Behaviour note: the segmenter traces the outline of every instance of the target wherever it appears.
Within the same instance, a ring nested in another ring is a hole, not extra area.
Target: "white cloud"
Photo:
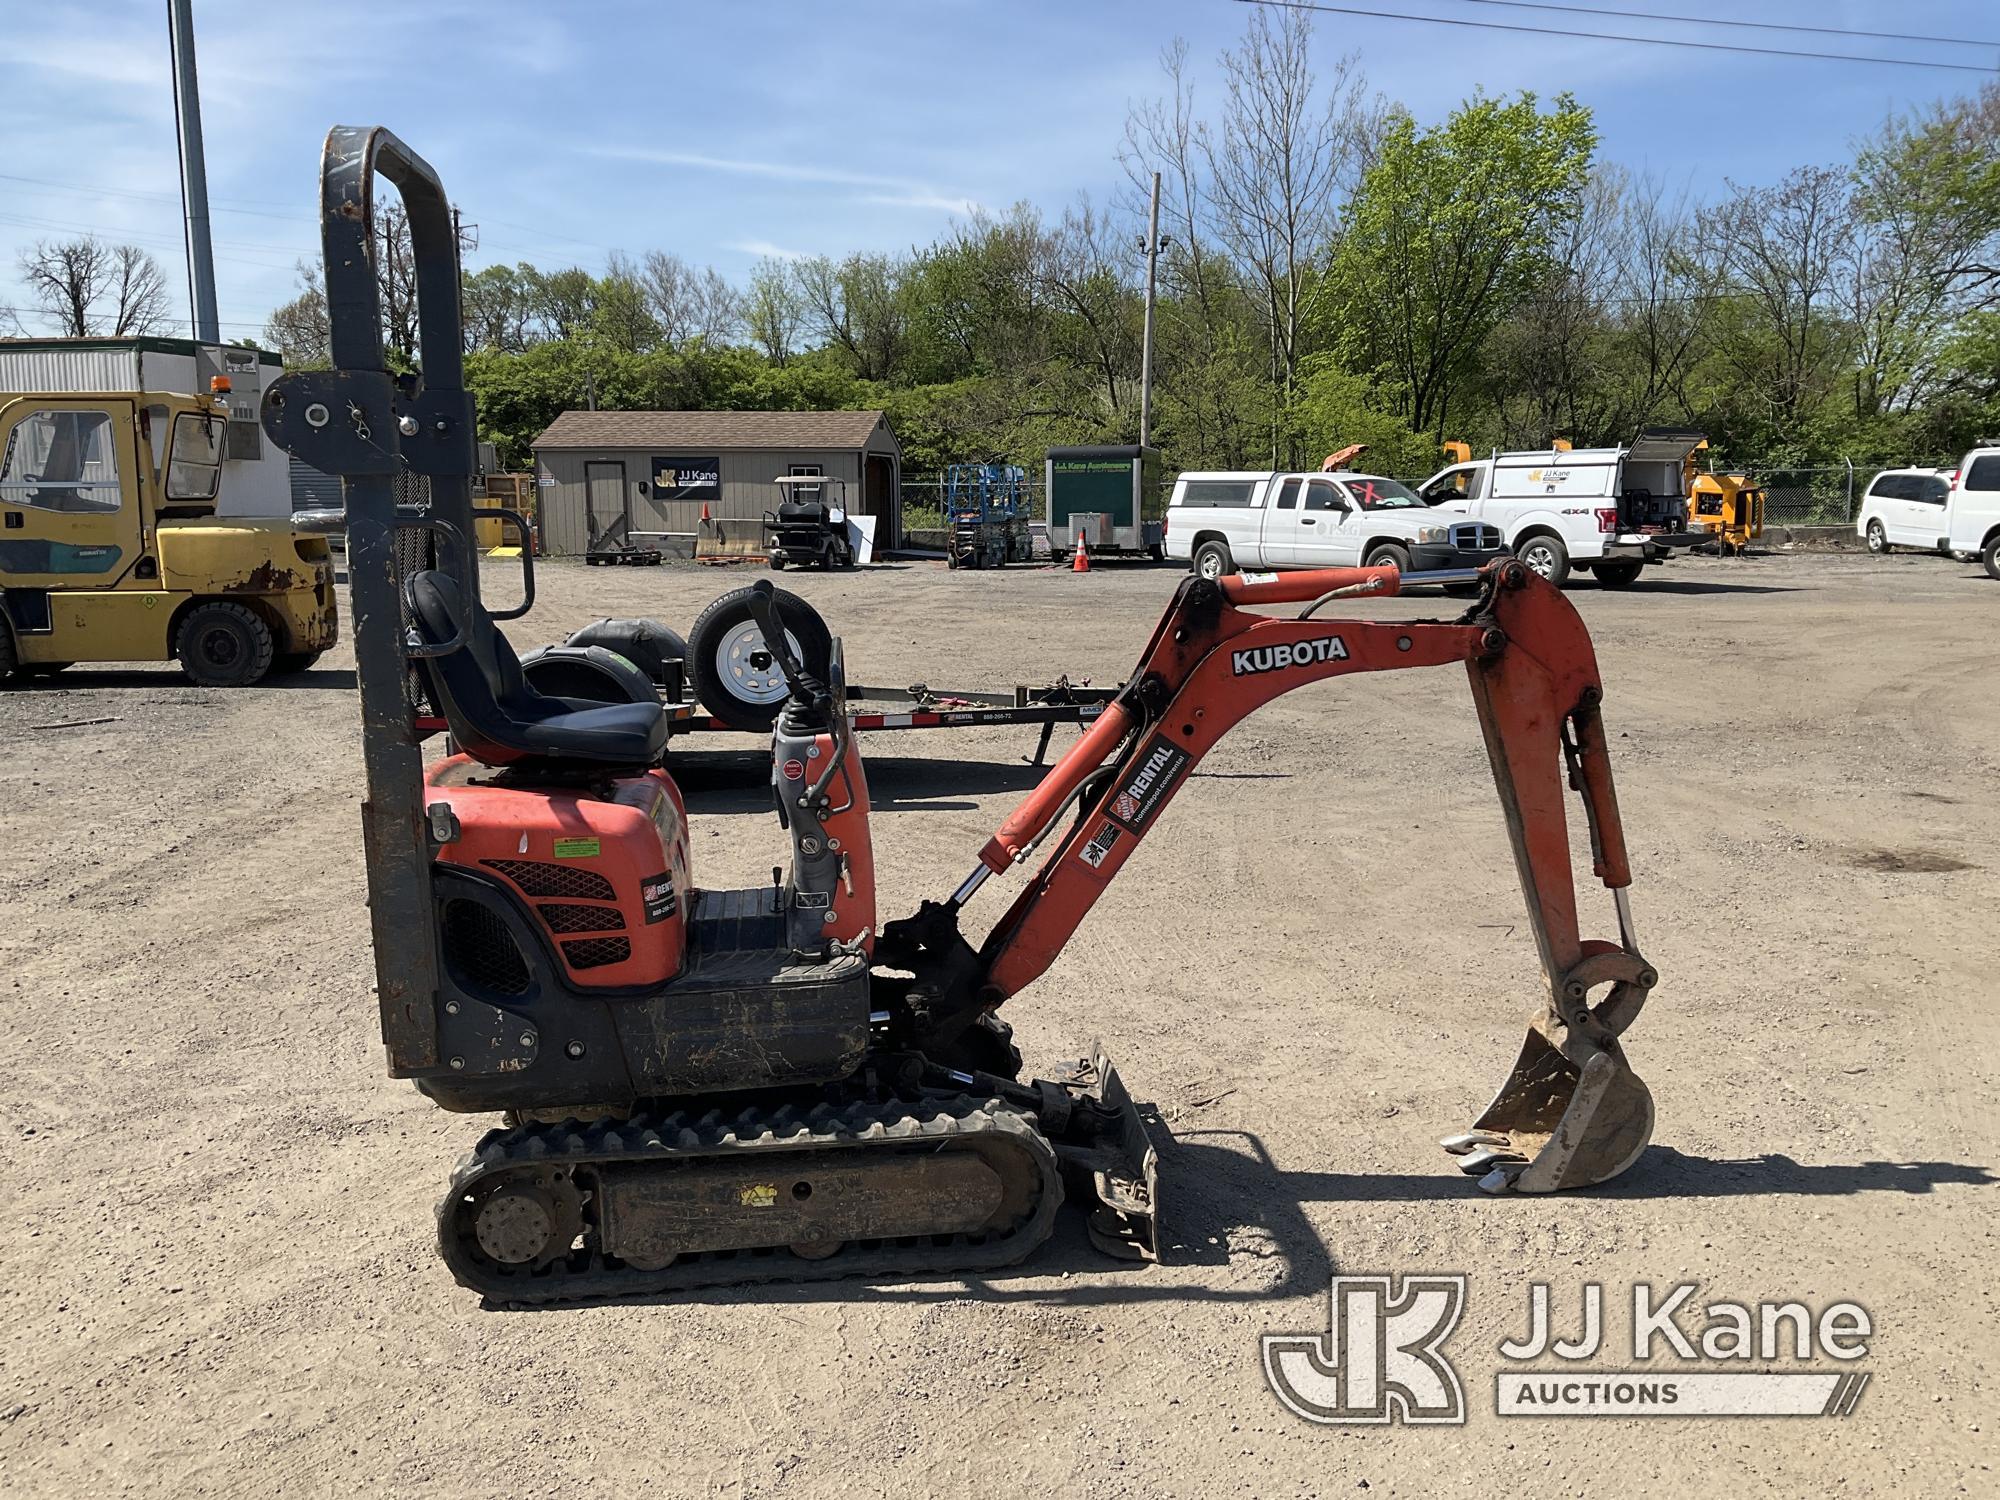
[[[789,261],[796,261],[810,258],[811,252],[783,247],[767,240],[756,239],[725,242],[723,248],[758,257]]]
[[[858,200],[871,205],[928,209],[957,214],[977,213],[979,202],[967,195],[945,192],[915,180],[786,161],[718,157],[704,154],[631,146],[592,146],[583,148],[587,153],[608,158],[776,180],[872,189]]]

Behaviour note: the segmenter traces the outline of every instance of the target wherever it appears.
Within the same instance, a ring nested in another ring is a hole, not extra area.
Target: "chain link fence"
[[[1855,464],[1790,467],[1753,464],[1739,466],[1733,471],[1746,473],[1763,487],[1766,495],[1765,518],[1767,525],[1794,526],[1833,526],[1851,524],[1859,508],[1860,499],[1875,476],[1891,465]]]

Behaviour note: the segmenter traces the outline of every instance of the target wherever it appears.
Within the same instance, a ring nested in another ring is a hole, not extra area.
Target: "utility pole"
[[[194,336],[203,343],[220,343],[197,75],[191,0],[168,0],[173,76],[185,222],[185,236]]]
[[[1152,178],[1148,230],[1145,248],[1147,263],[1143,330],[1139,436],[1140,447],[1148,446],[1150,439],[1151,394],[1156,291],[1157,254],[1161,246],[1158,229],[1161,174],[1154,171]]]

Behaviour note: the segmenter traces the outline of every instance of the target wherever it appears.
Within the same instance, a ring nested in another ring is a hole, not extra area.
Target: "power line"
[[[1999,69],[1968,64],[1774,48],[1638,36],[1465,19],[1414,15],[1403,12],[1293,0],[1237,0],[1237,3],[1264,5],[1269,7],[1466,28],[1581,39],[1604,40],[1644,45],[1728,53],[1969,72],[1990,76],[2000,73]]]
[[[2000,41],[1948,37],[1805,25],[1797,25],[1695,16],[1685,16],[1580,5],[1535,3],[1531,0],[1460,0],[1465,3],[1574,14],[1582,14],[1670,23],[1909,42],[1913,43],[2000,48]]]

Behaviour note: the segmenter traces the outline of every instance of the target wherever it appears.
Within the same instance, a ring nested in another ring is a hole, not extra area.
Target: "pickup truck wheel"
[[[2000,580],[2000,533],[1988,540],[1979,555],[1981,564],[1988,575],[1995,580]]]
[[[1594,569],[1595,576],[1600,586],[1606,588],[1624,588],[1637,581],[1643,570],[1643,564],[1635,562],[1613,563],[1600,562]]]
[[[1395,566],[1400,574],[1411,572],[1411,560],[1409,552],[1404,547],[1394,544],[1385,544],[1376,548],[1368,557],[1366,565],[1371,567],[1388,566]]]
[[[1193,569],[1197,575],[1206,580],[1212,581],[1236,571],[1228,544],[1220,541],[1211,540],[1200,545],[1195,551],[1192,562]]]
[[[1520,544],[1516,555],[1529,568],[1556,587],[1561,587],[1567,581],[1571,567],[1569,556],[1566,547],[1560,539],[1551,535],[1537,535]]]
[[[1866,533],[1866,544],[1869,552],[1879,554],[1886,553],[1888,549],[1885,531],[1880,520],[1871,520],[1868,525]]]

